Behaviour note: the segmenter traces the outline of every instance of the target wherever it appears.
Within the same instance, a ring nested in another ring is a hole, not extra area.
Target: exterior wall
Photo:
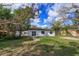
[[[55,36],[55,32],[53,31],[51,35],[50,32],[51,31],[45,31],[45,34],[42,34],[41,31],[43,30],[29,30],[28,33],[29,31],[29,36],[32,36],[32,31],[36,31],[36,36]]]
[[[50,32],[51,31],[44,31],[45,33],[43,34],[40,32],[44,30],[29,30],[27,31],[22,31],[21,37],[22,36],[32,36],[32,31],[36,31],[36,36],[55,36],[55,32],[53,31],[51,35]],[[20,32],[18,31],[16,31],[16,36],[19,36]]]
[[[21,37],[22,36],[28,36],[28,31],[22,31]]]
[[[46,31],[48,37],[49,36],[55,36],[55,31],[51,31],[53,32],[51,34],[50,31]]]
[[[41,30],[29,30],[28,33],[29,31],[29,36],[32,36],[32,31],[36,31],[36,36],[45,36],[45,34],[43,34],[42,35]]]
[[[41,33],[42,30],[40,30],[38,31],[37,29],[37,36],[45,36],[46,33],[44,34]]]

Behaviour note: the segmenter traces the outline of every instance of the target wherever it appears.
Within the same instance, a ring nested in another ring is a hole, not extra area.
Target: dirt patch
[[[79,40],[79,38],[71,37],[60,37],[64,39],[75,40]]]

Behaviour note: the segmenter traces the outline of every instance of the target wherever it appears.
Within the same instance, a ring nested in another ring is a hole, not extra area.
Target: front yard
[[[39,41],[27,40],[27,38],[23,38],[14,40],[1,40],[0,43],[0,55],[13,55],[11,56],[15,55],[19,56],[20,55],[27,56],[28,55],[32,56],[31,55],[37,56],[35,55],[43,56],[41,55],[46,56],[68,56],[72,55],[70,56],[79,55],[79,40],[69,40],[58,37],[39,37],[37,38],[41,40]]]

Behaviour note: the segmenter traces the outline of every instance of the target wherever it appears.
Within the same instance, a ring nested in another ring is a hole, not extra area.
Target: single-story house
[[[55,31],[53,31],[49,29],[41,29],[37,28],[39,29],[35,28],[33,29],[31,29],[24,31],[21,32],[21,36],[55,36]],[[20,32],[18,31],[16,31],[16,36],[19,36],[20,34]]]

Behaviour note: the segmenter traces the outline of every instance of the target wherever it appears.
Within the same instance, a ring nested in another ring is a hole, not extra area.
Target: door
[[[32,36],[36,36],[36,31],[32,31]]]

